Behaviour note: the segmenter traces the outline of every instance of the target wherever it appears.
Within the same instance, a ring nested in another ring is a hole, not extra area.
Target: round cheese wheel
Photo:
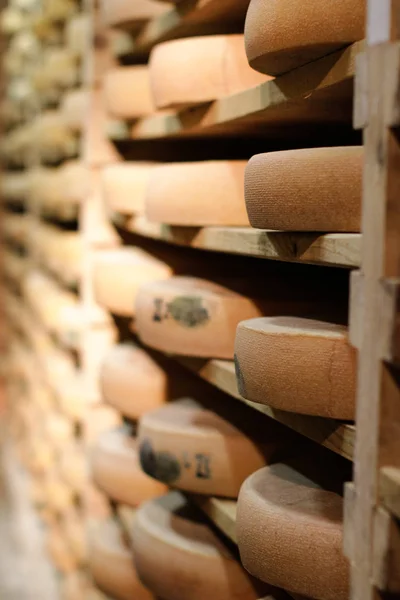
[[[185,226],[248,226],[249,222],[243,195],[244,177],[246,161],[224,161],[220,160],[189,163],[179,163],[155,166],[152,171],[146,193],[146,215],[150,221]]]
[[[164,279],[172,276],[172,270],[168,265],[160,261],[138,248],[124,247],[119,249],[97,252],[94,261],[93,276],[95,296],[98,303],[105,307],[115,314],[128,317],[133,315],[135,300],[140,286],[150,281]]]
[[[110,595],[116,600],[152,600],[152,596],[139,580],[132,559],[132,554],[128,547],[124,544],[119,526],[110,519],[98,524],[96,530],[92,532],[89,542],[89,565],[92,576],[96,584],[101,590]]]
[[[234,558],[216,535],[196,512],[192,511],[184,498],[179,493],[173,492],[161,498],[146,503],[137,510],[132,536],[132,543],[135,563],[139,577],[154,595],[165,600],[202,600],[208,597],[218,600],[227,600],[231,598],[233,589],[237,600],[249,600],[259,598],[253,583],[242,567]]]
[[[120,119],[134,119],[148,115],[155,111],[150,86],[150,81],[149,72],[147,66],[123,66],[111,70],[104,76],[104,96],[106,109],[110,116]]]
[[[91,460],[92,477],[99,488],[115,501],[137,507],[143,501],[161,494],[166,490],[165,486],[146,475],[141,469],[139,462],[136,440],[127,429],[122,428],[102,434],[93,450]]]
[[[170,41],[159,44],[151,53],[150,62],[150,75],[154,101],[157,108],[182,107],[212,101],[260,84],[267,79],[249,67],[245,52],[243,35],[215,35],[189,38]]]
[[[61,522],[68,544],[72,551],[75,558],[79,565],[84,565],[87,559],[88,552],[87,549],[87,545],[85,525],[83,517],[77,509],[73,508],[64,515]]]
[[[75,440],[64,447],[60,455],[60,460],[59,471],[62,478],[76,493],[80,493],[83,489],[87,478],[87,470],[83,444],[82,446]]]
[[[50,509],[58,514],[62,514],[69,511],[74,504],[75,494],[71,487],[61,480],[60,476],[55,473],[50,473],[43,482],[45,493],[46,503]]]
[[[205,280],[187,277],[174,277],[168,280],[151,282],[143,286],[137,295],[135,311],[137,331],[144,343],[159,350],[183,355],[232,359],[234,350],[234,342],[237,324],[243,319],[261,316],[261,310],[254,301],[222,286]]]
[[[364,35],[366,4],[364,0],[342,0],[332,3],[328,1],[312,0],[305,2],[301,0],[282,0],[275,2],[268,0],[251,0],[247,14],[245,26],[245,38],[246,50],[250,65],[255,69],[264,73],[275,75],[289,71],[298,66],[312,61],[352,42],[362,39]]]
[[[196,404],[185,400],[172,403],[141,416],[138,437],[140,462],[143,470],[149,475],[170,485],[189,492],[236,498],[241,485],[247,476],[263,466],[276,448],[276,441],[262,448],[232,424],[215,413]]]
[[[121,415],[114,408],[102,403],[100,404],[94,404],[86,409],[85,432],[85,442],[89,445],[97,442],[100,436],[110,429],[118,428],[122,422]]]
[[[131,162],[123,162],[123,163],[107,166],[102,171],[101,178],[102,194],[107,207],[109,210],[118,212],[125,215],[138,215],[143,214],[145,205],[146,190],[154,167],[151,163]]]
[[[105,358],[100,373],[101,390],[104,400],[125,416],[135,421],[148,411],[159,407],[167,400],[168,392],[167,374],[144,350],[132,344],[120,344],[111,349]]]
[[[168,6],[156,0],[135,0],[135,3],[128,0],[101,0],[101,9],[104,25],[108,27],[124,26],[130,29],[139,27],[150,19],[157,17],[166,12]]]
[[[245,196],[248,215],[251,225],[256,228],[296,231],[313,231],[360,232],[361,220],[362,177],[364,153],[361,147],[350,147],[317,148],[274,152],[257,155],[251,158],[246,169],[245,180]]]
[[[321,489],[312,481],[288,465],[278,464],[259,470],[248,478],[243,485],[240,492],[236,525],[240,555],[244,566],[255,576],[268,583],[319,600],[344,600],[348,598],[348,564],[343,554],[343,525],[342,521],[343,501],[341,497],[333,492]]]
[[[347,327],[309,319],[290,317],[271,317],[250,320],[240,323],[237,329],[235,348],[235,361],[238,386],[241,395],[249,400],[274,407],[282,410],[337,419],[352,420],[355,416],[355,403],[357,368],[355,351],[349,344]]]
[[[83,128],[89,115],[89,105],[90,97],[88,92],[84,89],[79,89],[68,92],[63,98],[61,109],[64,120],[68,127],[75,131],[80,132]]]

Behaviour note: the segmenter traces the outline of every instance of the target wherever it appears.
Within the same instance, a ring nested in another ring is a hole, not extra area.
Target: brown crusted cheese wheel
[[[111,70],[104,76],[104,88],[105,106],[107,111],[110,116],[120,119],[134,119],[148,115],[155,111],[150,86],[150,78],[147,66],[123,66]]]
[[[259,71],[273,75],[277,75],[314,60],[352,42],[362,39],[364,35],[366,4],[364,0],[339,0],[335,2],[312,0],[305,2],[301,0],[251,0],[247,14],[245,29],[245,38],[246,50],[250,65]]]
[[[150,163],[132,162],[125,162],[119,164],[111,165],[103,169],[101,177],[102,192],[105,203],[109,210],[118,212],[125,215],[132,215],[143,214],[145,205],[145,201],[146,189],[154,166]]]
[[[63,118],[68,127],[75,131],[81,131],[83,128],[89,115],[89,110],[90,96],[86,89],[79,89],[77,90],[69,91],[64,97],[61,108]]]
[[[251,475],[244,483],[239,494],[237,519],[236,523],[239,547],[242,563],[251,574],[271,584],[317,600],[344,600],[348,598],[348,564],[342,551],[343,524],[342,520],[343,500],[336,493],[319,488],[315,483],[289,465],[277,464],[262,469]]]
[[[137,506],[142,502],[159,495],[165,491],[165,485],[152,479],[142,471],[139,462],[136,439],[132,436],[127,428],[120,428],[102,434],[93,449],[91,461],[92,477],[99,488],[115,501],[127,504],[131,506]]]
[[[247,476],[263,466],[277,446],[276,440],[262,448],[236,427],[217,414],[204,408],[193,401],[181,400],[157,409],[142,416],[140,420],[138,439],[140,462],[143,470],[149,475],[179,489],[195,493],[236,498],[241,485]]]
[[[208,597],[218,600],[227,600],[232,598],[232,589],[237,600],[252,600],[259,597],[251,579],[216,535],[180,494],[175,491],[165,496],[146,503],[137,510],[132,533],[132,543],[135,563],[139,577],[154,595],[165,600],[202,600]]]
[[[94,260],[93,278],[95,294],[97,302],[115,314],[128,317],[134,315],[134,305],[139,288],[144,284],[154,280],[161,280],[172,276],[172,270],[169,266],[138,248],[124,247],[122,248],[98,252]]]
[[[363,147],[350,147],[317,148],[272,152],[253,156],[247,166],[245,176],[245,196],[248,215],[251,224],[254,228],[298,231],[359,232],[361,223],[362,173],[363,167]]]
[[[101,8],[104,25],[108,27],[121,27],[138,28],[143,25],[146,21],[159,16],[167,11],[169,7],[157,0],[136,0],[133,2],[130,0],[101,0]]]
[[[202,279],[187,277],[174,277],[164,281],[155,281],[142,286],[137,295],[135,312],[137,330],[140,338],[148,345],[162,351],[191,356],[222,358],[233,358],[236,327],[240,320],[262,316],[261,310],[253,300],[220,285]]]
[[[146,215],[150,221],[185,226],[249,226],[249,221],[247,215],[243,192],[246,161],[220,161],[188,162],[155,166],[152,171],[146,194]]]
[[[167,400],[168,390],[167,376],[164,370],[142,349],[132,344],[120,344],[111,349],[106,356],[100,371],[101,389],[104,400],[130,419],[137,420],[146,412],[162,405]]]
[[[349,344],[347,327],[309,319],[290,317],[271,317],[244,321],[238,325],[235,346],[235,358],[238,386],[241,395],[249,400],[268,405],[281,410],[345,420],[354,419],[356,380],[356,352]]]
[[[150,75],[155,104],[158,109],[197,104],[212,101],[260,84],[267,79],[249,67],[245,52],[243,35],[220,35],[196,37],[164,42],[155,47],[151,54],[150,61]]]
[[[132,559],[132,555],[130,550],[123,540],[122,534],[118,526],[111,518],[97,525],[96,530],[91,533],[89,543],[89,565],[92,576],[96,584],[101,590],[110,595],[116,600],[152,600],[152,597],[139,580]]]

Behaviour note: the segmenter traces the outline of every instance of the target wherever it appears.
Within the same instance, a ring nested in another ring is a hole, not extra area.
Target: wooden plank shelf
[[[271,407],[246,400],[238,393],[235,372],[234,361],[216,360],[205,360],[179,357],[175,357],[181,364],[221,390],[256,410],[279,422],[348,459],[352,461],[355,439],[355,426],[353,425],[334,420],[298,414],[275,409]]]
[[[327,132],[330,126],[334,126],[333,132],[340,126],[351,130],[353,82],[356,58],[364,49],[364,42],[360,41],[350,46],[255,87],[227,97],[182,111],[167,111],[129,123],[112,119],[106,126],[108,136],[116,141],[211,135],[239,135],[268,136],[272,138],[290,137],[293,133],[292,126],[296,123],[296,136],[301,136],[301,127],[304,126],[309,136],[319,134],[322,122]],[[336,110],[331,110],[333,102]]]
[[[119,213],[112,213],[111,218],[115,225],[129,232],[145,237],[175,244],[199,249],[246,255],[282,261],[296,262],[344,267],[358,267],[361,260],[361,234],[352,234],[336,233],[326,234],[285,232],[281,231],[267,231],[250,228],[226,227],[182,227],[151,223],[143,217],[127,217]]]
[[[156,44],[165,41],[180,38],[221,33],[242,33],[249,0],[184,0],[160,16],[150,21],[135,35],[130,36],[130,44],[125,40],[124,44],[117,43],[115,49],[117,55],[129,54],[135,56],[147,55]]]
[[[193,496],[191,494],[190,498],[230,540],[236,544],[237,544],[236,530],[236,520],[237,502],[234,500],[197,495]]]

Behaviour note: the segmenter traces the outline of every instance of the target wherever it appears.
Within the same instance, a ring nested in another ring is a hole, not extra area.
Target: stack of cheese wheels
[[[349,344],[347,327],[309,319],[289,317],[272,317],[248,320],[238,324],[235,346],[235,363],[239,391],[246,399],[287,411],[332,418],[348,420],[354,419],[355,407],[356,373],[356,352]]]
[[[101,434],[92,452],[91,464],[92,476],[97,486],[113,500],[135,507],[145,500],[161,495],[166,489],[163,484],[152,479],[141,470],[138,455],[137,442],[127,427],[123,427]]]
[[[169,6],[156,0],[135,0],[135,2],[129,2],[125,0],[101,0],[100,7],[102,14],[103,22],[106,27],[129,27],[130,31],[140,28],[145,22],[161,15],[167,11]]]
[[[139,580],[132,559],[132,554],[129,548],[124,542],[119,526],[113,520],[109,519],[98,524],[90,536],[89,545],[89,565],[92,576],[97,586],[115,600],[152,600],[151,594]]]
[[[129,317],[133,315],[136,297],[140,286],[154,280],[162,280],[172,276],[172,270],[170,266],[157,259],[138,248],[124,247],[122,248],[98,252],[94,261],[93,275],[95,296],[98,303],[117,315]]]
[[[147,187],[154,167],[153,163],[139,162],[126,162],[107,166],[102,170],[101,183],[102,196],[108,209],[127,216],[140,215],[144,213]]]
[[[134,119],[148,115],[154,112],[154,106],[150,86],[150,78],[147,66],[124,66],[113,69],[105,75],[104,82],[104,93],[106,110],[111,117],[122,119]]]
[[[361,219],[362,172],[364,151],[361,147],[344,147],[318,148],[273,152],[257,155],[251,158],[246,169],[245,180],[245,198],[248,215],[251,225],[255,228],[298,231],[314,231],[355,232],[360,231]]]
[[[137,510],[132,533],[132,545],[137,572],[141,580],[155,596],[168,600],[203,600],[208,597],[218,600],[227,600],[231,598],[233,589],[237,600],[255,600],[263,595],[254,585],[252,580],[216,535],[178,492],[172,492],[167,495],[144,504]]]
[[[265,81],[268,77],[259,74],[248,65],[244,47],[244,35],[215,35],[182,39],[161,43],[152,51],[150,59],[150,74],[155,106],[160,109],[189,106],[211,101],[236,93],[255,86]]]
[[[192,356],[223,358],[229,359],[233,357],[235,333],[237,324],[245,318],[253,318],[261,316],[262,312],[256,302],[223,286],[201,279],[186,277],[173,277],[164,281],[155,281],[143,286],[137,295],[135,311],[137,330],[141,339],[150,346],[162,351]]]
[[[138,438],[140,461],[143,470],[149,475],[170,485],[189,492],[236,498],[241,485],[247,476],[266,464],[278,447],[276,436],[269,440],[267,431],[262,446],[241,430],[214,412],[204,408],[192,400],[187,399],[174,402],[143,415],[140,420]]]
[[[67,126],[74,131],[79,132],[83,129],[84,125],[89,114],[89,104],[90,96],[86,89],[77,89],[69,92],[64,96],[61,107],[62,115]]]
[[[246,161],[239,161],[235,160],[227,161],[210,161],[168,164],[154,167],[151,173],[149,184],[146,193],[146,215],[150,221],[187,226],[248,226],[249,222],[246,211],[243,192]]]
[[[136,420],[148,411],[156,409],[165,403],[168,397],[168,381],[166,372],[151,356],[142,349],[132,344],[119,344],[111,349],[105,358],[100,371],[100,385],[104,400],[126,417]]]
[[[255,69],[264,73],[276,75],[289,71],[298,66],[312,61],[337,49],[345,46],[364,37],[365,15],[366,6],[364,0],[342,0],[334,3],[311,0],[305,3],[301,0],[281,0],[275,3],[268,0],[251,0],[246,18],[245,31],[246,50],[250,65]]]
[[[239,548],[243,565],[254,575],[264,581],[316,600],[344,600],[348,598],[348,564],[343,555],[343,525],[342,521],[343,501],[338,494],[322,489],[301,472],[286,464],[279,463],[262,469],[250,476],[242,486],[239,497],[237,518],[236,522]]]

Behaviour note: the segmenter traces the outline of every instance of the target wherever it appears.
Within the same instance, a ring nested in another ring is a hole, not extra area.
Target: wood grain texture
[[[289,317],[270,317],[241,322],[237,329],[235,345],[235,360],[237,381],[240,394],[249,400],[266,404],[277,409],[335,419],[354,420],[355,416],[356,372],[356,353],[349,343],[346,327],[309,319]]]
[[[272,3],[267,0],[251,0],[247,14],[245,28],[246,50],[250,65],[255,69],[268,74],[275,75],[289,71],[303,64],[308,63],[339,48],[363,38],[364,36],[366,9],[363,0],[344,0],[333,5],[319,2],[310,2],[306,4],[298,0],[288,0],[282,3]]]
[[[161,109],[198,104],[215,100],[257,85],[265,81],[266,77],[257,73],[248,66],[245,54],[243,35],[231,35],[229,36],[205,36],[165,42],[156,46],[151,55],[149,65],[151,84],[155,104],[157,108]]]
[[[247,210],[251,224],[254,228],[293,231],[346,232],[359,232],[361,225],[361,207],[363,151],[361,147],[318,148],[275,152],[253,156],[246,167],[245,182],[245,196]]]
[[[320,600],[328,600],[347,599],[349,591],[349,571],[348,564],[342,553],[343,526],[342,521],[342,498],[333,492],[322,489],[306,476],[285,464],[277,464],[270,467],[265,467],[248,478],[242,487],[239,497],[237,511],[237,530],[239,550],[243,564],[252,574],[273,585],[286,588],[290,591]]]
[[[155,166],[151,173],[146,193],[145,212],[146,216],[151,222],[185,226],[245,226],[249,224],[245,206],[243,193],[245,161],[224,161],[207,161],[192,163],[178,163]]]
[[[93,450],[91,460],[91,471],[93,479],[97,486],[113,500],[132,506],[138,506],[144,501],[162,494],[166,488],[163,484],[147,476],[141,469],[139,462],[137,443],[134,437],[125,429],[121,428],[104,433],[99,438]]]

